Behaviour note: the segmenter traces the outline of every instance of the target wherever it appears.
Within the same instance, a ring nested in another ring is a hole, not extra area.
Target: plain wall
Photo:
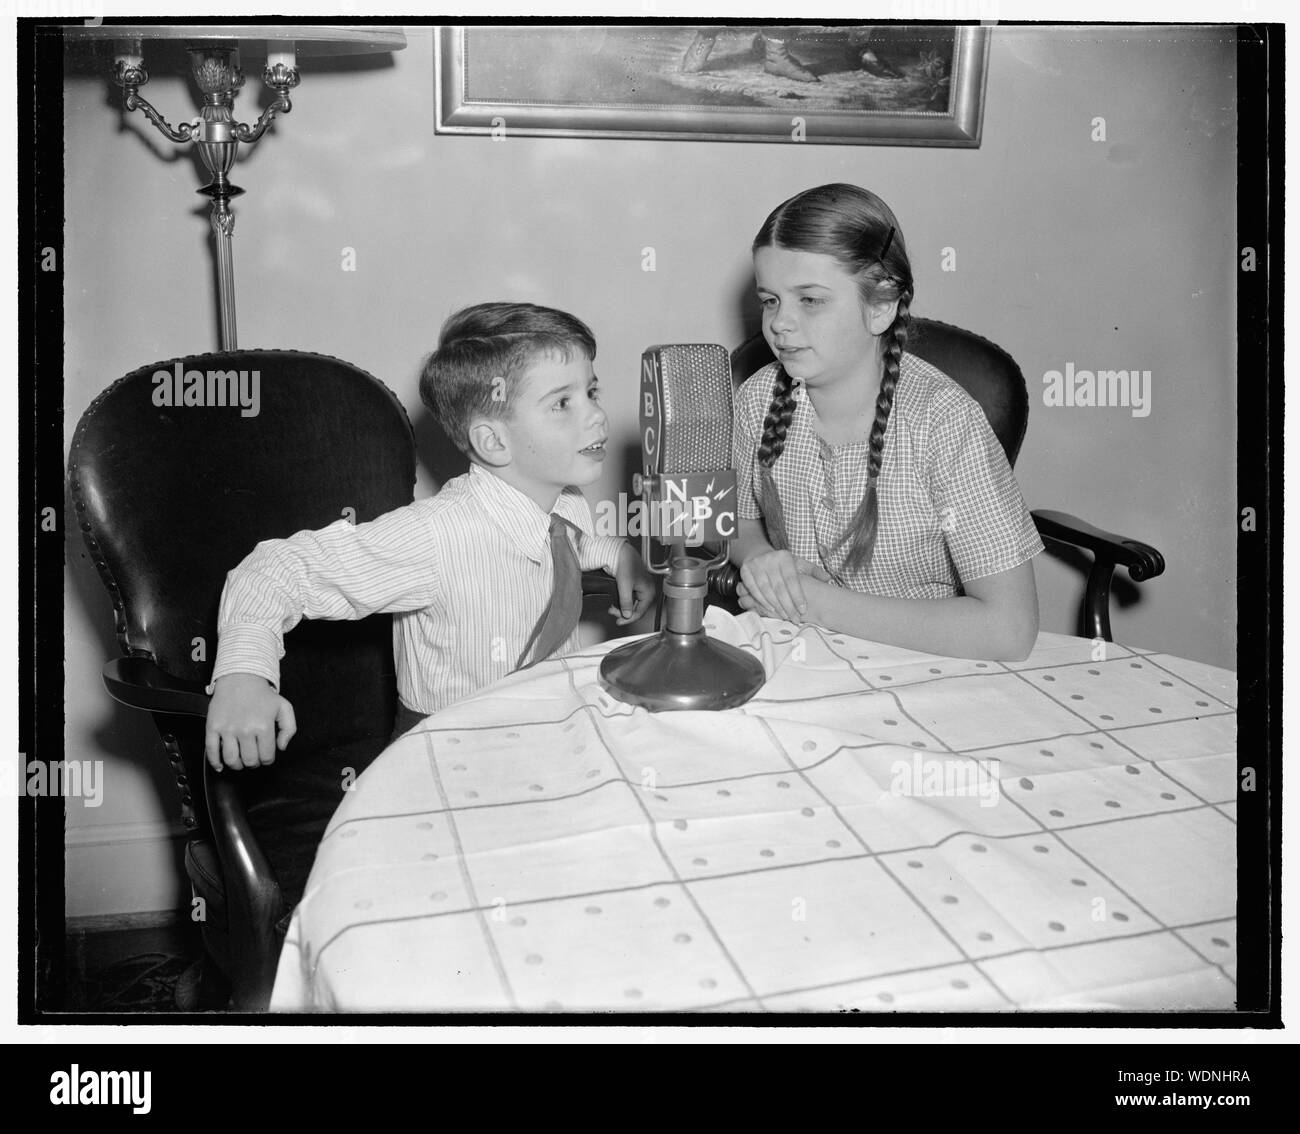
[[[464,304],[498,297],[544,302],[575,311],[594,328],[613,443],[634,448],[639,352],[655,341],[714,341],[735,347],[757,323],[750,287],[748,244],[767,211],[799,189],[834,180],[870,186],[895,208],[907,238],[917,283],[914,311],[977,330],[1009,350],[1025,372],[1031,399],[1029,430],[1016,471],[1029,506],[1061,509],[1158,546],[1168,563],[1163,577],[1137,587],[1116,583],[1112,624],[1117,640],[1235,668],[1235,55],[1229,28],[993,28],[982,143],[978,149],[452,136],[434,134],[433,28],[407,28],[408,48],[374,65],[304,68],[293,111],[242,156],[232,177],[247,193],[236,201],[235,252],[240,346],[304,348],[349,359],[389,383],[420,425],[417,371],[445,316]],[[66,437],[93,397],[118,376],[150,362],[218,346],[207,211],[196,158],[161,138],[102,75],[71,61],[66,83]],[[175,794],[152,722],[110,701],[98,673],[115,651],[111,606],[72,524],[67,545],[67,758],[105,760],[106,796],[99,809],[68,803],[68,914],[83,915],[168,908],[185,902]],[[1125,408],[1044,407],[1043,374],[1074,367],[1152,371],[1152,413],[1137,419]],[[1077,570],[1045,556],[1036,561],[1044,630],[1074,632],[1083,579]],[[180,74],[154,68],[144,93],[173,123],[194,115],[194,93]],[[629,491],[625,462],[616,460],[587,495],[593,502]],[[261,82],[253,75],[235,104],[241,120],[256,113]],[[945,248],[954,250],[956,271],[940,270]],[[655,271],[641,270],[645,248],[655,249]],[[1105,119],[1105,141],[1093,141],[1097,117]],[[416,494],[437,487],[424,471]]]

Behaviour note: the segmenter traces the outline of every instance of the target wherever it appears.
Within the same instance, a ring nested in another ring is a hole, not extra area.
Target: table
[[[759,654],[770,680],[747,706],[718,713],[648,713],[612,699],[597,684],[598,662],[614,641],[510,677],[435,716],[388,748],[357,781],[329,825],[281,955],[271,1006],[274,1011],[784,1011],[1232,1010],[1235,997],[1235,674],[1171,655],[1043,632],[1026,662],[1011,664],[938,658],[804,626],[709,610],[709,633]]]

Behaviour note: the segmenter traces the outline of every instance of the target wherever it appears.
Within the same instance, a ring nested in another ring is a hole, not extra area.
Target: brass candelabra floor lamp
[[[332,57],[400,51],[407,45],[403,32],[394,28],[355,26],[237,25],[219,26],[155,25],[101,25],[64,28],[66,37],[113,41],[113,79],[122,90],[126,110],[140,110],[162,134],[175,143],[196,145],[212,180],[197,191],[210,199],[210,221],[214,238],[220,319],[220,348],[224,351],[237,349],[236,313],[232,240],[235,219],[230,202],[244,191],[229,180],[241,144],[256,144],[277,117],[292,110],[290,94],[299,84],[298,57]],[[150,80],[145,64],[145,46],[162,40],[182,41],[189,55],[191,75],[202,97],[198,116],[173,126],[139,91]],[[262,81],[277,97],[251,124],[235,120],[234,99],[245,81],[240,62],[240,48],[250,54],[266,52]]]

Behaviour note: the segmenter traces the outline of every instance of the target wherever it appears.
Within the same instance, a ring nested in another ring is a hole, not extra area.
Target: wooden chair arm
[[[1049,510],[1035,510],[1032,515],[1039,532],[1044,538],[1091,551],[1095,559],[1087,580],[1083,619],[1084,636],[1112,641],[1109,614],[1109,591],[1114,568],[1118,565],[1124,566],[1133,580],[1143,581],[1162,574],[1166,563],[1157,548],[1142,542],[1101,530],[1070,514]]]
[[[200,683],[173,677],[160,668],[153,659],[145,656],[131,656],[112,659],[105,664],[102,677],[107,690],[114,699],[130,707],[154,712],[191,715],[205,717],[210,699]]]
[[[598,596],[602,596],[616,600],[618,596],[617,582],[613,577],[603,570],[594,570],[582,572],[582,591],[584,598]]]
[[[213,840],[221,864],[223,889],[229,913],[232,995],[236,1011],[264,1011],[269,1003],[279,949],[274,927],[283,914],[283,896],[274,871],[251,826],[238,782],[241,772],[216,772],[204,761],[204,785]],[[122,704],[152,712],[205,717],[211,700],[200,683],[176,678],[165,672],[149,657],[133,656],[109,660],[102,673],[107,691]]]
[[[275,928],[283,913],[283,896],[276,875],[251,826],[238,784],[239,772],[218,772],[204,761],[204,783],[213,838],[221,864],[230,931],[232,1006],[239,1011],[264,1011],[269,1005],[280,947]]]
[[[1143,542],[1101,530],[1070,514],[1051,510],[1035,510],[1032,515],[1040,534],[1051,539],[1084,548],[1116,565],[1125,565],[1134,581],[1143,581],[1162,574],[1165,566],[1163,557],[1157,549]]]
[[[729,562],[718,570],[710,572],[708,580],[710,597],[734,603],[737,597],[737,587],[740,581],[740,568],[737,564]]]

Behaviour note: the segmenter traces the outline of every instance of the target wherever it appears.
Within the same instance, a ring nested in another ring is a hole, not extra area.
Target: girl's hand
[[[741,579],[737,593],[742,608],[755,611],[763,616],[801,623],[807,612],[807,599],[803,583],[805,576],[827,583],[831,577],[822,567],[797,557],[787,551],[772,551],[747,557],[741,568]]]

